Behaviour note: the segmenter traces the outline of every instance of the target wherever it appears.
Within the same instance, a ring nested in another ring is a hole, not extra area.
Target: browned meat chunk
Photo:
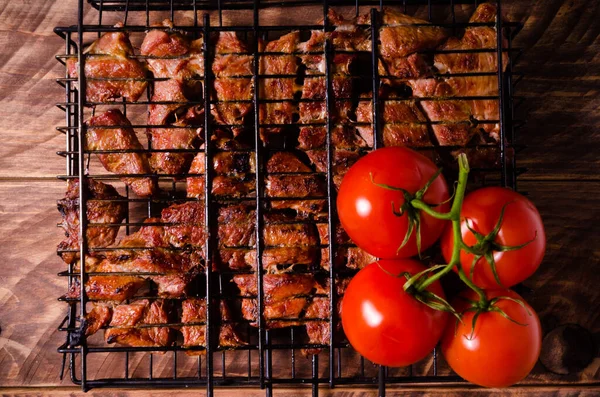
[[[87,209],[86,214],[88,223],[120,224],[127,214],[127,203],[117,201],[99,201],[103,200],[124,200],[113,187],[92,179],[86,179],[87,183],[83,188],[87,190]],[[79,179],[73,179],[68,181],[68,186],[65,198],[58,201],[58,207],[63,219],[61,225],[65,232],[66,237],[58,246],[59,254],[66,263],[74,263],[79,257],[79,252],[59,252],[65,250],[79,250]],[[86,232],[88,248],[100,248],[109,246],[115,241],[119,228],[118,226],[88,226]]]
[[[325,180],[318,175],[310,174],[312,175],[268,175],[265,187],[267,196],[271,197],[286,198],[294,198],[317,197],[326,195],[326,187]]]
[[[294,270],[297,265],[304,267],[311,266],[317,263],[318,255],[318,249],[314,247],[278,247],[274,248],[268,248],[263,251],[262,260],[262,265],[264,269],[271,273],[277,273]],[[245,264],[245,269],[250,268],[256,270],[257,266],[256,262],[256,251],[252,250],[247,252],[244,256]]]
[[[249,204],[241,204],[237,205],[232,205],[219,208],[218,225],[219,247],[246,247],[254,245],[256,240],[255,223],[255,213],[254,206]]]
[[[206,303],[205,299],[191,298],[182,301],[182,316],[181,321],[183,324],[194,323],[198,325],[180,327],[184,338],[183,347],[206,347]],[[231,348],[245,345],[246,344],[236,332],[232,323],[233,319],[225,302],[221,301],[220,306],[221,323],[219,335],[219,347],[224,348]],[[205,350],[187,350],[185,354],[192,355],[200,355],[205,354]]]
[[[108,305],[104,303],[95,303],[91,311],[86,315],[85,320],[85,335],[88,336],[95,334],[99,329],[106,327],[110,323],[112,316],[112,306]]]
[[[305,297],[310,294],[315,287],[315,281],[313,276],[308,274],[296,275],[281,274],[273,275],[263,275],[263,287],[265,308],[263,314],[269,328],[274,328],[285,327],[297,324],[300,320],[300,316],[308,304],[308,299]],[[235,275],[234,282],[239,286],[242,296],[252,296],[257,295],[257,275]],[[253,321],[255,326],[258,316],[256,300],[252,299],[244,299],[242,302],[242,309],[243,315],[246,320]],[[291,321],[278,321],[280,320],[293,320]]]
[[[235,32],[220,32],[216,47],[216,54],[212,69],[216,77],[214,83],[218,104],[212,106],[211,111],[217,123],[230,126],[234,136],[238,136],[243,130],[244,119],[250,112],[253,105],[249,102],[232,102],[236,101],[251,101],[253,96],[253,86],[251,78],[240,78],[240,76],[252,76],[252,55],[239,55],[249,53],[247,47],[237,36]]]
[[[84,66],[86,79],[86,101],[91,102],[108,102],[122,97],[133,102],[137,101],[144,92],[147,86],[146,77],[146,72],[143,66],[138,60],[131,58],[134,54],[133,48],[127,34],[123,32],[109,32],[104,34],[85,51],[86,57]],[[76,58],[70,58],[66,61],[69,77],[74,78],[78,77],[79,64]],[[122,27],[122,23],[115,26]]]
[[[429,73],[428,68],[423,58],[418,52],[435,48],[447,38],[447,34],[444,29],[431,25],[426,21],[406,15],[390,9],[385,9],[382,15],[383,25],[380,29],[379,34],[380,43],[379,50],[381,59],[378,67],[380,75],[387,75],[395,77],[392,81],[383,79],[391,84],[395,84],[401,79],[407,79],[423,77]],[[358,24],[370,24],[370,13],[362,16],[358,20]]]
[[[498,100],[468,100],[458,99],[441,101],[435,100],[422,100],[421,104],[430,121],[437,122],[432,127],[439,144],[443,146],[464,146],[476,137],[476,143],[499,142],[499,125],[495,123],[487,123],[486,120],[499,120]],[[421,97],[489,96],[498,95],[497,78],[495,74],[488,76],[459,76],[436,79],[426,79],[410,81],[414,96]],[[434,60],[436,68],[442,73],[458,74],[463,73],[497,72],[498,68],[496,51],[491,52],[477,53],[450,52],[435,55]],[[496,31],[494,27],[467,27],[462,38],[451,38],[439,48],[444,51],[475,49],[485,49],[496,48]],[[486,3],[480,5],[470,19],[470,23],[479,23],[494,22],[496,17],[496,7],[492,4]],[[503,69],[507,66],[509,56],[503,56]],[[473,119],[483,123],[477,125],[472,124]],[[488,136],[480,136],[482,130]]]
[[[128,120],[119,109],[112,109],[89,119],[87,123],[89,127],[86,136],[86,149],[107,151],[112,150],[144,150]],[[151,173],[146,153],[134,152],[136,153],[120,153],[98,154],[99,159],[106,170],[119,174],[141,175]],[[122,177],[121,180],[131,187],[136,194],[143,197],[152,195],[157,189],[155,181],[149,177],[144,176],[140,177]]]
[[[313,171],[299,159],[294,153],[286,152],[275,152],[267,162],[267,173],[309,173]]]
[[[381,107],[383,123],[382,138],[384,146],[398,146],[419,147],[430,146],[432,145],[429,137],[425,117],[417,106],[415,101],[406,101],[384,100]],[[362,123],[373,123],[372,101],[361,101],[356,110],[357,122]],[[360,134],[369,146],[373,147],[373,129],[372,125],[368,126],[362,125],[357,127]]]
[[[347,262],[346,267],[353,269],[362,269],[367,265],[376,261],[377,258],[369,254],[365,251],[357,247],[349,247],[347,250]]]
[[[260,73],[266,75],[277,75],[290,77],[282,77],[264,78],[260,81],[259,88],[260,99],[278,101],[261,104],[259,108],[259,120],[261,124],[279,124],[284,125],[292,123],[294,114],[298,111],[293,102],[294,96],[298,88],[295,81],[298,68],[296,55],[291,55],[295,50],[299,42],[299,32],[292,32],[266,44],[261,43],[262,51],[266,52],[281,53],[290,55],[263,55],[260,60]],[[279,134],[284,127],[274,126],[260,129],[260,135],[263,142],[267,143],[270,134]]]
[[[203,203],[191,201],[185,203],[172,205],[162,210],[161,217],[161,221],[168,224],[173,224],[169,226],[165,226],[165,232],[168,243],[175,247],[182,247],[186,246],[199,247],[204,247],[206,237],[204,212],[205,208]]]
[[[161,300],[150,301],[145,299],[136,301],[130,304],[124,304],[114,307],[112,319],[110,323],[111,328],[106,331],[105,338],[107,343],[117,343],[129,346],[168,346],[171,342],[171,331],[169,327],[159,325],[169,323],[165,302]]]
[[[120,302],[130,299],[140,290],[147,285],[144,278],[136,276],[90,276],[85,285],[85,291],[89,300],[113,301]],[[73,284],[66,295],[67,298],[74,299],[79,299],[81,292],[81,288],[79,279]]]
[[[280,200],[282,201],[275,200],[271,201],[270,208],[274,210],[293,210],[296,214],[296,218],[305,219],[323,220],[327,215],[327,201],[320,199],[314,199],[312,200]]]
[[[192,106],[186,105],[186,101],[199,101],[202,97],[202,79],[204,74],[202,49],[203,39],[191,41],[177,32],[168,32],[161,30],[151,30],[146,36],[141,48],[141,53],[149,57],[147,61],[155,78],[166,78],[170,80],[155,81],[152,102],[178,102],[151,104],[149,108],[148,124],[162,126],[148,129],[152,139],[152,148],[157,149],[192,149],[197,148],[201,137],[202,128],[183,128],[192,125],[203,125],[203,109],[199,106]],[[179,174],[187,170],[193,157],[192,153],[154,152],[150,159],[150,164],[155,172],[169,174]],[[166,19],[162,25],[172,28],[172,23]]]

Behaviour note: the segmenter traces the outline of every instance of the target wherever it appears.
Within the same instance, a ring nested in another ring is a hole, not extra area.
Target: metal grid
[[[339,339],[333,331],[337,320],[335,283],[331,281],[329,294],[331,338],[327,346],[304,344],[294,327],[281,330],[267,330],[263,316],[258,317],[258,329],[247,327],[250,343],[237,351],[227,351],[219,347],[214,334],[220,323],[215,300],[229,297],[224,289],[224,274],[212,271],[211,260],[215,247],[215,233],[208,233],[205,244],[206,272],[202,280],[207,306],[206,348],[204,357],[198,356],[194,376],[181,376],[178,365],[186,348],[176,345],[165,347],[123,347],[89,346],[82,332],[82,319],[86,314],[87,298],[83,288],[79,299],[60,298],[68,303],[68,312],[58,330],[66,332],[66,341],[58,350],[63,356],[63,373],[67,360],[71,379],[85,391],[97,387],[191,387],[205,387],[210,396],[215,386],[241,386],[256,385],[266,389],[266,395],[272,395],[274,386],[280,384],[311,385],[313,396],[319,395],[319,385],[378,385],[380,395],[385,395],[386,384],[438,383],[460,381],[451,373],[439,374],[437,351],[433,352],[432,368],[423,374],[414,374],[413,366],[400,371],[372,365],[353,353],[347,342]],[[202,34],[204,41],[204,140],[209,143],[214,125],[207,110],[214,102],[211,98],[212,65],[211,32],[235,30],[244,34],[253,45],[253,81],[255,89],[253,98],[256,172],[256,233],[257,269],[262,269],[264,180],[265,174],[261,166],[269,148],[262,145],[258,132],[261,125],[257,104],[266,102],[258,97],[259,67],[258,37],[267,37],[269,33],[296,30],[332,29],[327,17],[330,6],[355,6],[357,15],[360,7],[375,5],[371,10],[372,68],[374,148],[381,146],[381,101],[377,93],[381,77],[378,72],[378,50],[379,13],[382,6],[395,6],[406,12],[416,6],[426,7],[429,20],[439,26],[461,29],[470,24],[456,21],[455,8],[462,4],[477,5],[477,1],[319,1],[297,0],[285,1],[119,0],[87,0],[97,10],[98,24],[84,24],[86,3],[80,0],[77,25],[54,29],[65,41],[65,53],[56,57],[64,65],[66,58],[77,56],[79,63],[78,79],[66,76],[57,80],[65,90],[65,102],[57,105],[65,112],[65,125],[57,128],[66,137],[66,150],[58,153],[66,158],[66,173],[60,179],[89,178],[117,180],[121,175],[95,175],[86,173],[92,151],[85,150],[81,138],[85,132],[85,113],[91,104],[86,102],[84,68],[86,57],[83,53],[86,44],[105,32],[119,30],[142,33],[148,30],[154,12],[167,11],[174,22],[179,11],[193,11],[193,25],[175,26],[193,35]],[[508,52],[510,59],[506,72],[502,71],[501,56],[498,56],[498,96],[477,98],[498,100],[500,113],[500,126],[500,167],[478,170],[500,184],[515,187],[517,175],[525,170],[515,168],[515,156],[510,153],[517,148],[514,135],[521,123],[514,118],[515,108],[520,104],[513,91],[522,76],[512,70],[520,51],[512,48],[512,40],[521,28],[520,24],[503,22],[499,16],[495,25],[497,32],[497,48],[486,51]],[[283,26],[262,26],[259,22],[260,11],[269,7],[304,6],[323,5],[323,25]],[[333,155],[332,132],[335,122],[329,116],[326,123],[328,230],[330,237],[335,234],[336,219],[332,164]],[[89,363],[94,355],[108,352],[124,354],[124,367],[121,377],[90,377]],[[211,144],[204,151],[206,168],[205,179],[205,221],[209,228],[215,227],[215,199],[210,195],[213,176]],[[128,203],[147,205],[147,216],[151,217],[162,202],[181,201],[177,194],[176,182],[172,182],[171,198],[130,199],[129,187],[124,188]],[[328,40],[324,48],[327,115],[334,104],[330,66],[335,50]],[[235,9],[245,9],[252,13],[253,24],[249,26],[222,26],[223,14]],[[89,251],[84,237],[78,250],[82,259],[81,272],[76,272],[73,265],[59,275],[68,277],[69,288],[78,279],[86,280],[85,253]],[[155,352],[170,352],[171,376],[154,376]],[[228,355],[247,356],[247,375],[226,374]],[[148,375],[144,377],[129,372],[133,354],[148,351],[142,358],[147,361]],[[290,361],[290,377],[274,373],[274,355],[283,353]],[[298,356],[296,349],[322,347],[323,353],[311,356],[309,373],[303,373],[307,366]],[[86,191],[80,188],[80,235],[86,237]],[[119,12],[125,23],[124,29],[103,24],[103,14]],[[146,24],[128,24],[128,18],[133,11],[145,13]],[[263,272],[257,271],[259,313],[263,308]],[[432,17],[437,8],[451,14],[451,22],[438,23]],[[142,223],[130,221],[129,210],[124,225],[126,234]],[[219,26],[212,26],[210,17],[203,10],[218,11]],[[333,265],[334,257],[330,255],[329,278],[333,280],[340,276]],[[125,102],[113,104],[122,107],[124,115],[135,104]],[[502,48],[502,31],[508,38],[508,48]],[[175,175],[159,175],[160,180],[171,181]],[[335,253],[335,239],[330,238],[329,251]],[[354,373],[347,374],[345,368],[358,365]],[[326,366],[318,360],[326,355]],[[137,105],[146,105],[151,102],[138,101]],[[487,50],[467,50],[467,52],[483,52]],[[161,151],[152,148],[150,142],[148,151]],[[498,16],[502,9],[498,1]],[[134,125],[145,129],[148,125]]]

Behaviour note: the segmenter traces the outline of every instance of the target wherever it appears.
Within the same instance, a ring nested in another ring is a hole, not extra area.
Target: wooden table
[[[55,330],[65,312],[65,306],[55,299],[65,292],[65,279],[56,276],[64,266],[54,252],[62,232],[53,226],[60,220],[55,201],[64,194],[65,184],[54,177],[64,172],[64,163],[54,152],[64,147],[64,136],[53,129],[63,121],[63,113],[51,105],[62,99],[62,90],[53,80],[65,73],[53,56],[63,50],[64,42],[51,32],[55,26],[73,24],[76,20],[76,0],[48,1],[5,1],[0,1],[0,61],[0,119],[4,127],[0,139],[0,259],[0,389],[0,394],[69,396],[78,390],[67,380],[59,381],[60,356],[55,350],[63,341],[63,335]],[[598,341],[600,333],[600,198],[599,156],[600,148],[600,2],[580,0],[507,1],[504,8],[510,20],[522,20],[526,25],[514,44],[526,50],[518,66],[526,76],[517,93],[524,96],[528,123],[518,141],[529,148],[518,156],[518,165],[530,168],[519,180],[519,189],[528,192],[543,216],[547,230],[548,250],[541,269],[525,284],[535,292],[525,296],[540,315],[546,333],[562,324],[575,323],[590,331]],[[523,395],[600,395],[600,358],[596,357],[585,369],[565,375],[552,374],[539,364],[523,384],[507,391],[482,390],[463,385],[442,388],[412,387],[405,389],[416,395],[462,395],[469,390],[478,395],[498,394]],[[323,394],[354,396],[372,394],[367,390],[338,390],[334,393],[324,389]],[[119,395],[170,395],[166,391],[119,391]],[[219,395],[263,395],[262,391],[250,390],[234,391],[224,390]],[[285,390],[288,396],[305,395],[304,390]],[[92,391],[91,395],[111,395],[116,391]],[[195,395],[200,391],[186,392],[177,391],[179,395]]]

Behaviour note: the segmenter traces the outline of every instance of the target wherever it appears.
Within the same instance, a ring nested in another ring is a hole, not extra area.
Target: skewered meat
[[[117,109],[112,109],[89,119],[87,123],[89,127],[86,136],[86,150],[142,150],[143,148],[134,132],[128,119]],[[106,170],[119,174],[150,174],[150,169],[146,153],[135,152],[137,153],[120,153],[98,154],[99,159]],[[156,184],[151,177],[122,177],[121,180],[131,187],[136,194],[143,197],[152,195],[157,189]]]
[[[250,113],[253,105],[249,102],[231,102],[235,101],[250,101],[253,96],[253,86],[251,78],[240,78],[240,76],[252,76],[252,56],[242,54],[249,54],[247,47],[237,36],[235,32],[220,32],[216,47],[216,54],[212,68],[215,75],[214,85],[217,99],[219,103],[211,106],[211,111],[217,123],[230,126],[235,137],[242,133],[245,116]]]
[[[136,301],[130,304],[124,304],[114,307],[110,327],[105,334],[106,343],[117,343],[129,346],[168,346],[171,342],[171,329],[167,326],[160,326],[160,324],[169,324],[165,301],[160,300],[150,301],[145,299]],[[141,328],[138,326],[146,326]]]
[[[186,105],[187,101],[198,101],[202,99],[202,80],[204,73],[204,62],[202,52],[203,38],[191,41],[176,31],[166,32],[162,30],[151,30],[146,36],[141,48],[142,55],[149,56],[147,60],[150,69],[153,73],[155,78],[166,79],[155,82],[152,102],[162,102],[149,105],[148,125],[162,126],[155,128],[148,128],[152,138],[152,145],[154,149],[192,149],[197,148],[201,137],[202,129],[197,127],[193,128],[183,128],[192,125],[200,126],[204,123],[202,106]],[[151,155],[150,164],[153,170],[158,173],[177,174],[184,172],[188,168],[193,157],[193,153],[158,152]],[[166,19],[162,25],[172,29],[172,22]]]
[[[125,202],[99,200],[124,200],[113,187],[92,179],[86,179],[87,182],[83,188],[87,191],[87,209],[86,214],[88,223],[120,224],[126,216],[127,206]],[[65,198],[58,201],[58,207],[63,219],[61,225],[65,232],[66,238],[58,246],[59,254],[66,263],[70,264],[75,262],[79,257],[79,252],[59,252],[63,250],[74,250],[79,248],[79,179],[70,179]],[[107,247],[113,243],[119,230],[119,226],[89,226],[86,231],[87,243],[88,248],[96,248]]]
[[[127,34],[123,32],[109,32],[104,34],[84,51],[86,57],[84,66],[86,79],[86,101],[91,102],[108,102],[122,97],[133,102],[137,101],[144,92],[147,86],[145,69],[141,63],[135,59],[131,58],[134,54],[133,48]],[[69,77],[78,78],[79,64],[76,58],[69,58],[66,63]],[[119,23],[115,27],[120,28],[124,25]]]
[[[478,137],[480,143],[488,140],[499,141],[498,131],[500,125],[492,123],[474,125],[472,121],[499,120],[498,100],[422,100],[421,104],[430,121],[442,123],[431,126],[440,145],[445,146],[465,146],[482,129],[488,136]],[[418,97],[492,96],[498,95],[498,83],[496,74],[488,76],[459,76],[436,79],[415,80],[410,82],[414,95]],[[498,67],[496,51],[477,53],[467,53],[455,52],[436,54],[434,58],[435,67],[442,73],[458,74],[462,73],[497,72]],[[496,49],[496,30],[492,27],[478,26],[466,28],[462,39],[451,38],[439,48],[445,51],[476,49]],[[496,17],[496,8],[493,4],[485,3],[478,7],[470,20],[471,23],[485,23],[494,22]],[[503,70],[507,65],[509,56],[503,56]]]
[[[396,78],[383,80],[388,83],[394,85],[402,80],[423,77],[430,73],[426,64],[419,52],[435,48],[447,38],[447,34],[444,29],[434,26],[423,20],[406,15],[390,9],[385,9],[382,14],[382,26],[379,31],[380,47],[379,45],[380,59],[378,67],[380,75],[388,75]],[[370,13],[359,17],[358,23],[370,25]]]
[[[383,121],[382,138],[384,146],[395,146],[424,147],[432,145],[429,136],[426,124],[426,119],[414,101],[383,100],[381,106],[381,111]],[[361,101],[356,110],[357,118],[357,122],[362,123],[373,123],[372,101]],[[369,146],[373,146],[373,126],[357,126],[357,128],[360,134]]]
[[[181,320],[183,324],[192,323],[199,323],[198,325],[182,326],[181,330],[184,340],[183,347],[206,347],[206,301],[203,299],[191,298],[182,301],[182,316]],[[220,301],[220,310],[221,322],[219,336],[219,346],[229,348],[247,345],[237,333],[232,323],[233,319],[225,302]],[[187,350],[186,355],[200,355],[205,354],[205,350]]]
[[[267,52],[277,52],[290,55],[265,55],[260,58],[260,73],[266,75],[284,75],[289,77],[263,78],[259,85],[259,91],[260,99],[269,100],[275,100],[279,102],[264,103],[259,106],[260,124],[291,124],[297,109],[292,101],[298,88],[295,81],[298,68],[296,56],[291,54],[296,51],[299,40],[299,32],[292,32],[266,44],[261,43],[262,51]],[[270,134],[277,134],[282,131],[283,127],[268,127],[260,129],[260,136],[263,142],[268,143]]]

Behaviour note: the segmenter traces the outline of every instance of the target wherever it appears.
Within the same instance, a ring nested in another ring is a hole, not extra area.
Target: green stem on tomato
[[[467,158],[465,154],[460,154],[458,158],[459,170],[458,184],[456,190],[455,197],[451,209],[448,213],[441,213],[433,209],[420,199],[414,199],[410,202],[413,207],[422,211],[437,219],[448,220],[452,221],[452,229],[454,240],[452,255],[449,262],[442,270],[420,282],[416,287],[418,291],[423,291],[430,285],[452,270],[456,266],[458,266],[459,277],[467,286],[475,291],[480,298],[480,303],[484,305],[488,302],[484,292],[471,281],[464,273],[460,265],[460,254],[461,250],[471,251],[469,247],[462,241],[461,226],[461,210],[465,195],[467,184],[469,171],[470,171]]]

